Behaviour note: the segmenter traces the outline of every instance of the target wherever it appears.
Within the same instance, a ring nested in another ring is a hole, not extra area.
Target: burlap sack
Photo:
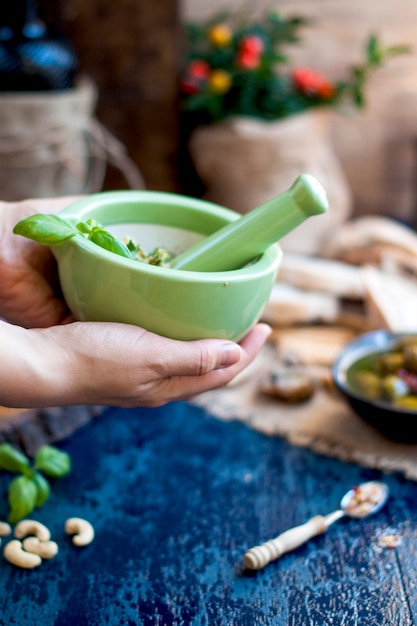
[[[251,118],[237,117],[218,124],[197,128],[191,136],[190,153],[196,170],[206,186],[205,198],[242,213],[246,213],[289,188],[296,178],[302,173],[308,173],[316,177],[323,186],[329,199],[330,209],[327,214],[311,218],[292,232],[281,241],[283,249],[308,254],[319,253],[324,238],[351,215],[352,202],[350,189],[330,140],[328,118],[325,111],[311,111],[276,122],[268,122]]]
[[[76,88],[67,91],[26,93],[4,93],[0,95],[0,200],[14,201],[37,197],[48,197],[98,192],[102,187],[108,161],[122,170],[131,188],[142,188],[144,184],[140,173],[127,155],[124,146],[109,133],[94,117],[97,94],[94,83],[84,78]]]

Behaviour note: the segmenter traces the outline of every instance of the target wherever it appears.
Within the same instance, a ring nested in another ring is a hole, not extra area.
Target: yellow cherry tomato
[[[215,93],[220,94],[224,93],[228,91],[231,85],[231,78],[230,74],[222,70],[213,70],[209,77],[208,84],[211,91]]]
[[[221,47],[228,45],[230,43],[232,36],[232,32],[230,28],[226,24],[220,23],[210,28],[208,35],[209,40],[214,46]]]

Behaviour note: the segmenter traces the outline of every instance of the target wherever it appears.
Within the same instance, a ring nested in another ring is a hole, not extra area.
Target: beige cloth
[[[28,198],[94,193],[101,191],[108,163],[120,170],[131,188],[145,188],[143,177],[127,153],[125,146],[114,137],[93,115],[97,99],[97,89],[91,81],[84,77],[74,89],[55,92],[15,93],[3,93],[0,97],[0,187],[2,200],[16,201]]]
[[[273,368],[275,352],[273,348],[267,345],[251,366],[226,388],[201,394],[193,403],[206,409],[213,415],[225,420],[240,420],[250,427],[267,435],[284,437],[292,444],[308,448],[316,452],[345,461],[354,462],[362,466],[389,472],[399,471],[411,480],[417,480],[417,444],[403,444],[389,440],[358,417],[348,406],[335,390],[319,389],[309,402],[293,406],[284,404],[259,393],[258,389],[260,380]]]
[[[331,118],[326,110],[313,110],[274,122],[244,117],[235,117],[216,124],[197,127],[190,139],[190,152],[197,172],[206,186],[205,199],[222,205],[241,213],[246,213],[288,189],[301,173],[309,173],[319,181],[326,191],[331,209],[324,215],[313,217],[280,240],[283,250],[308,254],[319,254],[330,232],[334,231],[350,217],[352,210],[352,195],[345,175],[334,150],[329,132]]]

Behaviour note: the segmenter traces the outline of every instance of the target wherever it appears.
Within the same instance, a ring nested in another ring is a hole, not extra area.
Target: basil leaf
[[[77,223],[76,227],[82,234],[86,234],[88,235],[91,231],[91,227],[88,222],[83,222]]]
[[[12,472],[24,472],[30,467],[29,460],[24,454],[19,451],[15,449],[8,443],[0,444],[0,468]]]
[[[91,218],[84,223],[89,229],[91,231],[94,229],[98,228],[99,229],[104,230],[101,224],[95,220]]]
[[[53,477],[62,477],[69,473],[71,469],[71,460],[69,455],[65,452],[59,450],[52,446],[45,445],[40,448],[35,455],[35,461],[34,466],[36,470],[40,470],[47,475]]]
[[[35,485],[36,485],[37,493],[35,505],[38,509],[49,499],[51,492],[51,488],[49,483],[45,477],[41,474],[39,472],[35,472],[32,479]]]
[[[57,215],[45,214],[35,214],[17,223],[13,230],[14,233],[26,237],[44,245],[51,246],[59,245],[77,234],[77,230],[67,221]]]
[[[34,509],[37,497],[37,487],[33,480],[24,476],[18,476],[9,484],[8,497],[10,508],[10,512],[8,518],[9,523],[14,524],[31,513]]]
[[[121,241],[115,237],[110,233],[102,229],[95,229],[89,234],[89,239],[101,247],[109,251],[119,255],[130,259],[134,258],[132,254],[126,245]]]

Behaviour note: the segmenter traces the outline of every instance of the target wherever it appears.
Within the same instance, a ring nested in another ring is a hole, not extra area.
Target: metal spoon
[[[247,569],[258,570],[262,568],[285,553],[293,550],[306,542],[311,538],[325,532],[333,523],[346,516],[353,518],[362,518],[376,513],[384,506],[389,496],[389,489],[386,483],[379,481],[369,481],[352,488],[342,497],[339,509],[325,516],[318,515],[301,525],[295,527],[284,532],[275,538],[259,546],[254,547],[247,551],[244,557],[244,564]]]
[[[291,188],[213,233],[174,258],[171,262],[170,266],[175,269],[210,272],[217,271],[226,271],[238,269],[250,262],[308,218],[326,212],[328,208],[328,199],[322,186],[314,177],[308,174],[301,174],[295,181]]]

